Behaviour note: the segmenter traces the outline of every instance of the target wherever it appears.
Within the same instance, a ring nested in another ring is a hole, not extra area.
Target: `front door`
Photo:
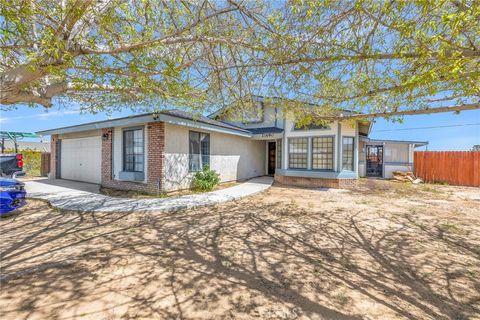
[[[268,175],[273,175],[275,174],[276,158],[276,143],[274,142],[268,142]]]
[[[375,146],[371,145],[366,145],[366,177],[383,177],[383,146],[379,145]]]

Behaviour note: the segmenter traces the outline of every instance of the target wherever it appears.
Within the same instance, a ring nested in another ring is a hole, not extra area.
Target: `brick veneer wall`
[[[57,148],[58,134],[54,134],[50,136],[52,137],[51,138],[50,149],[51,147],[50,154],[50,176],[48,176],[52,179],[55,179],[56,177],[56,168]]]
[[[102,134],[108,134],[108,139],[102,139],[102,186],[115,189],[130,190],[152,193],[163,190],[164,184],[164,169],[165,129],[164,122],[152,122],[147,124],[146,132],[147,136],[145,150],[147,153],[147,172],[145,172],[147,179],[147,183],[114,180],[112,172],[112,134],[113,128],[103,129]]]
[[[112,160],[113,154],[112,156],[113,132],[113,128],[103,128],[102,131],[102,139],[101,162],[101,179],[102,183],[107,182],[112,180]],[[108,135],[108,137],[105,136]]]
[[[340,188],[356,188],[358,179],[329,179],[319,178],[297,177],[287,176],[275,175],[274,180],[282,184],[295,186],[310,187],[317,187]]]

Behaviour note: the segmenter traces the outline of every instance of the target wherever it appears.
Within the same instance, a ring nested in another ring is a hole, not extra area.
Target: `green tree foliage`
[[[307,118],[321,115],[326,119],[339,118],[338,108],[381,116],[479,109],[480,82],[480,1],[472,0],[395,0],[389,1],[367,0],[337,0],[248,1],[232,0],[223,1],[77,0],[54,1],[46,0],[0,0],[1,11],[0,58],[0,103],[6,105],[29,104],[51,107],[53,97],[59,102],[79,101],[86,112],[94,112],[130,106],[136,110],[155,109],[170,105],[202,111],[230,104],[241,110],[252,108],[251,95],[260,95],[284,98],[284,107]],[[307,108],[296,100],[313,103]]]

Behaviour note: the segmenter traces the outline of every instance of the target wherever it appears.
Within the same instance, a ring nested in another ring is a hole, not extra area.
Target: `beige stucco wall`
[[[57,137],[60,139],[71,139],[84,138],[89,137],[100,136],[102,135],[102,131],[100,130],[91,130],[89,131],[85,131],[73,133],[61,134]]]
[[[409,145],[407,144],[398,144],[400,143],[392,144],[387,143],[385,144],[384,157],[384,161],[387,162],[403,162],[408,163],[409,161]]]
[[[388,178],[389,179],[393,177],[393,171],[405,171],[403,172],[409,171],[413,171],[413,167],[408,165],[385,165],[384,168],[384,178]]]
[[[210,133],[210,151],[211,155],[210,162],[211,168],[219,173],[222,182],[246,179],[266,174],[265,173],[265,142],[233,135],[194,129],[194,131],[198,131]],[[191,184],[193,174],[188,172],[189,146],[189,128],[170,124],[165,124],[165,191],[171,191],[181,189],[189,188]]]

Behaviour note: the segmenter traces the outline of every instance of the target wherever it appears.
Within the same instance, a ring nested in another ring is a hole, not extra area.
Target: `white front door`
[[[61,178],[64,179],[74,180],[99,184],[101,181],[101,153],[102,141],[100,136],[93,137],[70,139],[61,139],[61,154],[60,158]]]

